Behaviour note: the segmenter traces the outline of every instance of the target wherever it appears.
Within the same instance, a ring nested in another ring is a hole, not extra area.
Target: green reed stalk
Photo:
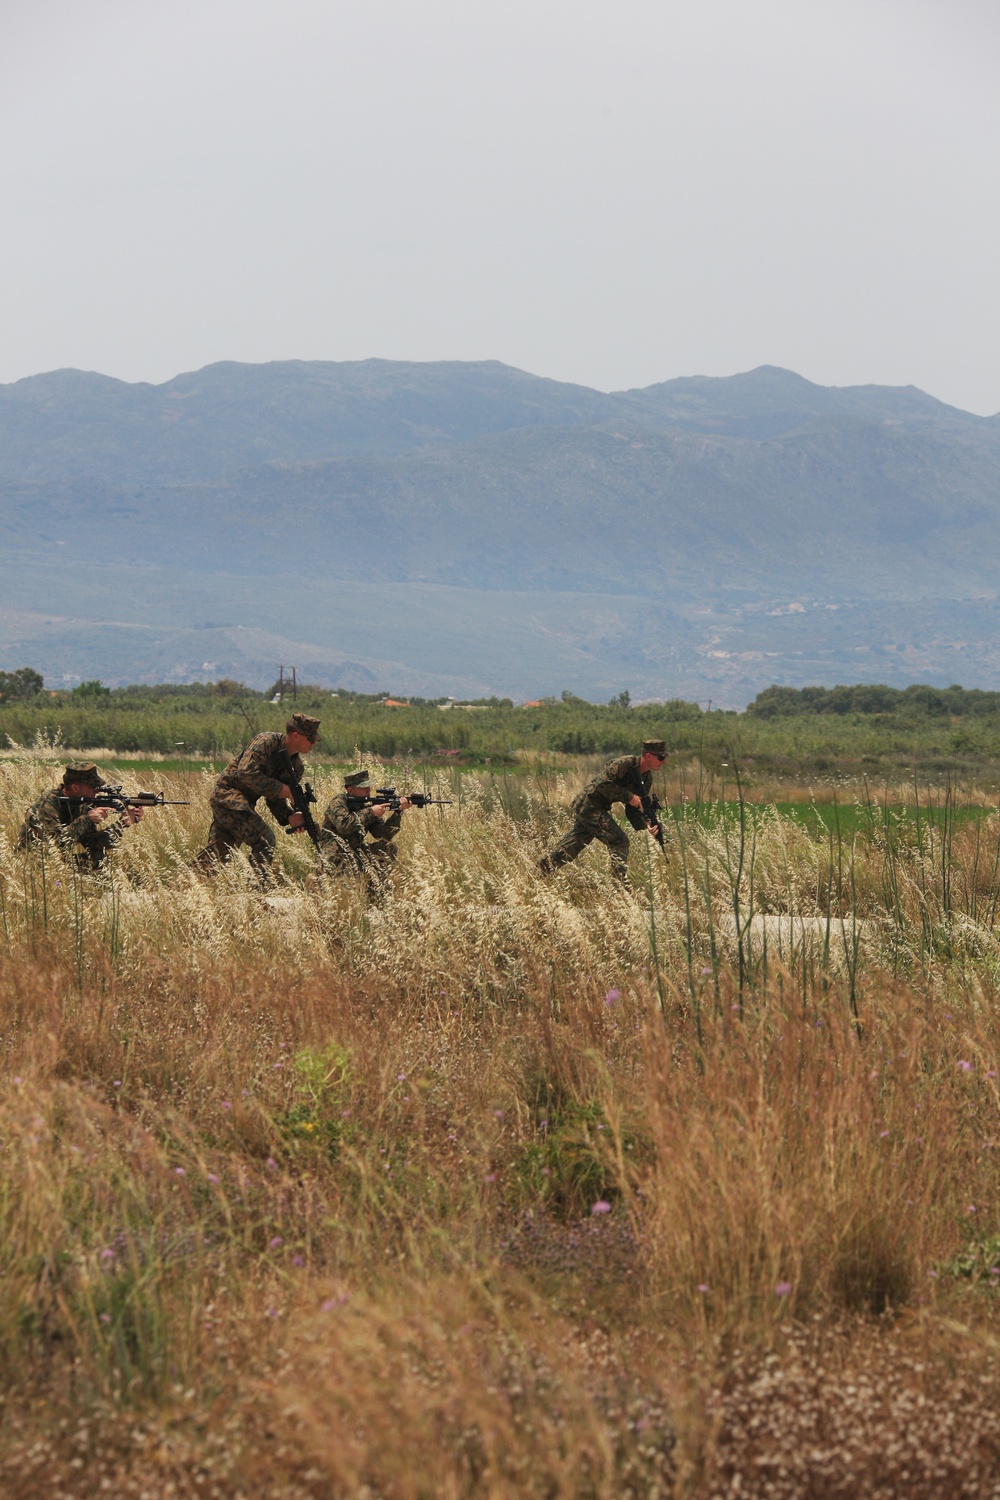
[[[41,851],[41,868],[42,902],[43,930],[47,935],[48,929],[47,884],[47,873],[46,842],[43,838],[40,845]]]
[[[998,828],[994,844],[994,857],[989,884],[989,888],[992,892],[987,919],[987,924],[991,932],[995,924],[997,903],[1000,892],[1000,886],[998,886],[998,875],[1000,875],[1000,828]],[[998,819],[1000,819],[1000,809],[998,809]]]
[[[950,925],[952,913],[952,852],[957,816],[957,794],[955,786],[949,773],[946,779],[941,846],[941,903],[944,920]]]
[[[687,961],[689,990],[696,1015],[696,1027],[700,1027],[699,1001],[696,989],[693,971],[693,941],[690,894],[690,885],[687,854],[687,844],[682,817],[674,809],[674,817],[678,846],[680,851],[685,913],[685,949]]]
[[[659,1008],[662,1015],[664,1009],[664,999],[656,917],[653,872],[653,863],[650,846],[652,839],[648,834],[646,840],[647,886],[648,893],[649,937],[650,950],[654,965]],[[696,1008],[696,1025],[701,1045],[700,1018]]]

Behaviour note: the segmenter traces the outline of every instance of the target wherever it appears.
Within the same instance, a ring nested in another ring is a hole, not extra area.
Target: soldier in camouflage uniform
[[[297,832],[303,828],[302,815],[289,809],[293,794],[287,780],[287,769],[282,763],[284,751],[289,756],[296,781],[301,781],[304,768],[301,757],[312,749],[319,735],[319,720],[297,712],[288,721],[285,732],[260,733],[230,761],[218,779],[209,801],[214,816],[206,848],[194,862],[194,868],[209,875],[232,857],[234,849],[246,843],[251,864],[264,884],[275,852],[275,835],[254,808],[262,796],[278,824]]]
[[[643,741],[642,754],[618,757],[607,764],[603,772],[590,783],[573,803],[574,822],[572,828],[539,863],[540,871],[546,875],[577,858],[584,848],[595,839],[607,845],[610,851],[612,874],[622,883],[626,882],[629,838],[610,812],[614,803],[623,803],[632,824],[637,811],[641,821],[642,801],[635,788],[640,780],[648,796],[651,789],[653,772],[666,760],[666,748],[663,740]]]
[[[142,808],[128,808],[110,827],[105,827],[109,809],[88,807],[99,789],[106,784],[94,763],[72,763],[66,767],[62,783],[44,796],[28,810],[17,843],[17,848],[24,849],[52,844],[73,860],[80,869],[92,872],[98,870],[108,853],[114,848],[126,827],[142,820]]]
[[[324,866],[330,871],[348,873],[362,877],[370,895],[378,896],[393,866],[398,852],[394,841],[401,825],[401,813],[412,805],[406,797],[400,798],[399,811],[390,811],[387,804],[364,805],[363,799],[370,795],[370,774],[363,770],[345,776],[343,793],[334,798],[325,811],[321,832]]]

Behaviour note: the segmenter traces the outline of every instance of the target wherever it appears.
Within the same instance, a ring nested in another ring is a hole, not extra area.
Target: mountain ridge
[[[858,653],[888,651],[887,676],[923,661],[959,681],[973,640],[976,671],[991,673],[1000,557],[1000,420],[961,412],[912,387],[822,387],[772,365],[730,377],[685,377],[631,392],[603,393],[530,375],[496,361],[419,364],[375,361],[220,363],[155,386],[65,370],[0,388],[0,575],[10,615],[104,621],[88,674],[113,679],[143,663],[107,615],[166,640],[189,641],[192,620],[212,619],[211,598],[227,598],[226,675],[241,675],[239,652],[262,604],[262,579],[294,569],[303,593],[322,603],[307,659],[365,669],[365,590],[381,593],[377,662],[405,664],[416,633],[443,632],[455,661],[446,676],[519,691],[509,654],[535,640],[535,664],[523,675],[524,691],[603,691],[609,677],[647,696],[674,696],[698,680],[720,702],[722,680],[749,697],[775,679],[799,684],[810,660],[844,680],[856,680]],[[21,650],[59,651],[45,624],[0,640],[0,666],[17,666]],[[624,649],[633,629],[673,633],[671,651]],[[928,610],[937,622],[934,643],[913,655]],[[472,651],[468,611],[492,622]],[[537,626],[526,638],[515,623],[521,596]],[[839,647],[839,610],[851,611],[851,642]],[[353,599],[356,620],[338,607],[337,590]],[[784,620],[797,609],[802,650]],[[303,634],[284,627],[267,638],[299,641]],[[947,624],[947,599],[955,600],[953,640]]]
[[[763,438],[788,433],[809,419],[841,413],[917,423],[948,421],[959,425],[1000,424],[1000,419],[961,412],[912,387],[822,387],[772,365],[729,377],[683,377],[644,388],[608,393],[532,375],[496,361],[418,363],[371,360],[354,362],[274,361],[260,366],[225,360],[156,385],[68,369],[29,377],[0,388],[0,474],[7,479],[85,477],[120,483],[210,478],[234,471],[249,452],[257,461],[318,459],[364,453],[399,453],[502,431],[560,426],[578,427],[615,420]]]

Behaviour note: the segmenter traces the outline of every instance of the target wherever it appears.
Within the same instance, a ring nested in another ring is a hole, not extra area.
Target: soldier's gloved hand
[[[303,815],[299,812],[294,812],[289,819],[288,827],[291,831],[296,832],[302,831],[305,825]]]
[[[89,810],[87,815],[92,822],[99,824],[107,818],[107,808],[94,808]]]

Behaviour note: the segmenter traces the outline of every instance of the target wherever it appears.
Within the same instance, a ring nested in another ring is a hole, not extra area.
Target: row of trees
[[[967,715],[985,717],[1000,714],[1000,692],[964,688],[956,684],[943,690],[920,684],[898,689],[882,684],[863,684],[851,686],[790,688],[775,685],[760,693],[745,711],[749,716],[761,719],[785,718],[808,714],[829,715],[894,715],[909,719],[924,717],[957,718]]]

